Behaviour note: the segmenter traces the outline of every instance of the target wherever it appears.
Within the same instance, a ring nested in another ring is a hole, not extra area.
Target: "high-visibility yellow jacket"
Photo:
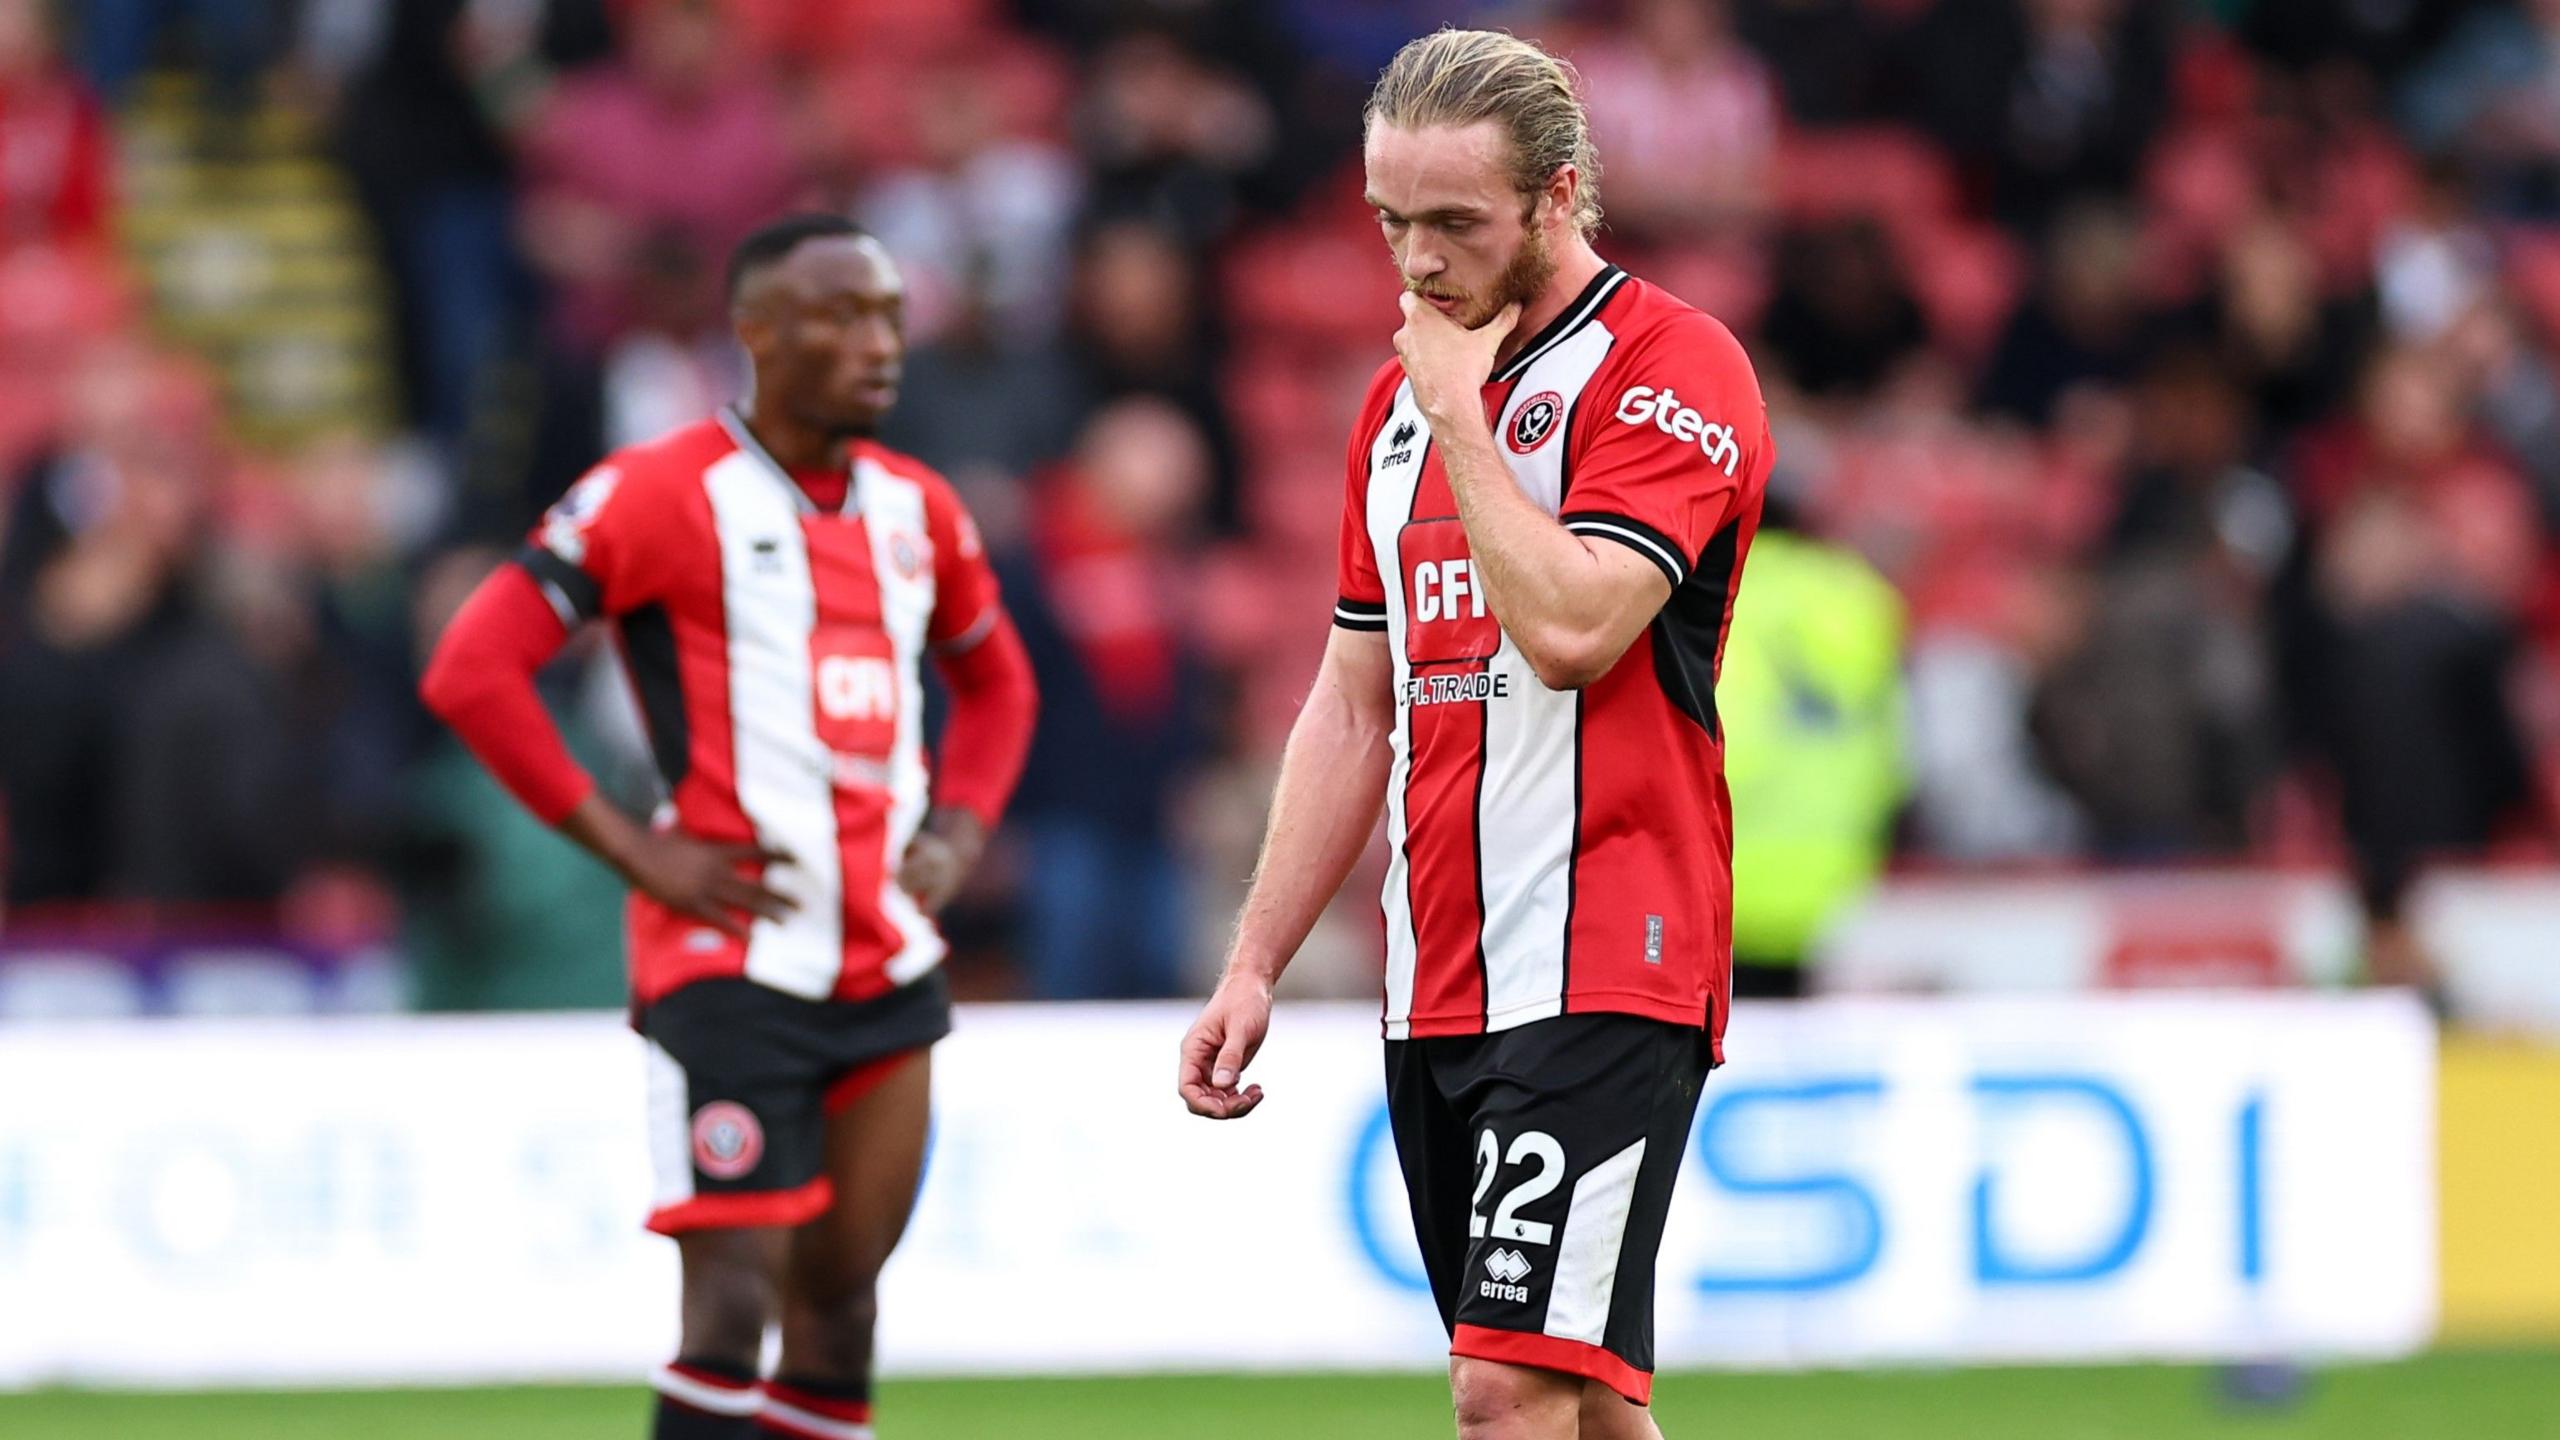
[[[1734,814],[1734,938],[1737,957],[1767,963],[1799,962],[1828,919],[1870,884],[1885,862],[1893,817],[1903,792],[1902,602],[1890,584],[1850,551],[1786,532],[1764,531],[1754,540],[1715,695],[1726,738],[1725,767]]]

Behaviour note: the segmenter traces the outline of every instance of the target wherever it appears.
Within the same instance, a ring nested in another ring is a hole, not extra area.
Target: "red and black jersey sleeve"
[[[1346,456],[1345,501],[1339,538],[1338,597],[1333,623],[1344,629],[1384,632],[1388,624],[1383,583],[1367,521],[1368,477],[1375,439],[1389,416],[1403,377],[1400,365],[1390,361],[1372,378],[1349,439]]]
[[[929,540],[934,550],[935,609],[927,630],[927,641],[938,649],[952,651],[970,649],[995,629],[1001,610],[998,584],[979,529],[956,493],[938,476],[927,475],[922,483]]]
[[[1765,473],[1773,451],[1759,386],[1744,351],[1723,326],[1709,317],[1689,312],[1640,336],[1597,377],[1577,421],[1561,523],[1578,536],[1625,545],[1658,566],[1675,591],[1684,583],[1710,540],[1735,512],[1754,477]]]
[[[564,625],[571,629],[596,618],[621,615],[656,599],[651,531],[667,527],[651,526],[644,486],[621,456],[602,462],[571,486],[537,523],[515,560],[535,578]]]

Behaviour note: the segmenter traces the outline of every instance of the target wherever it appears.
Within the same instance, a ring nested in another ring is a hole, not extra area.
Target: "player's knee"
[[[878,1313],[877,1291],[868,1279],[815,1287],[797,1286],[783,1303],[784,1352],[793,1372],[830,1377],[857,1378],[867,1374]]]
[[[764,1334],[774,1318],[775,1299],[770,1278],[749,1266],[696,1267],[684,1279],[682,1350],[687,1357],[753,1368],[761,1357]]]
[[[1579,1387],[1545,1371],[1468,1357],[1456,1357],[1451,1368],[1452,1395],[1460,1440],[1529,1440],[1534,1437],[1574,1435],[1580,1402]]]

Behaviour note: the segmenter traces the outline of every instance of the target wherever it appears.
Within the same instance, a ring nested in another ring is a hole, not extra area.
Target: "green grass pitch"
[[[2560,1350],[2547,1353],[2439,1353],[2403,1363],[2310,1372],[2291,1406],[2238,1410],[2222,1402],[2213,1371],[2185,1366],[1665,1376],[1655,1408],[1669,1440],[2318,1440],[2560,1440]],[[1450,1434],[1444,1388],[1430,1376],[1199,1376],[1114,1379],[915,1381],[884,1385],[879,1416],[884,1439],[1164,1440],[1420,1440]],[[518,1388],[512,1389],[270,1393],[146,1394],[50,1391],[0,1396],[0,1435],[14,1440],[413,1440],[495,1436],[508,1440],[641,1440],[647,1397],[630,1388]]]

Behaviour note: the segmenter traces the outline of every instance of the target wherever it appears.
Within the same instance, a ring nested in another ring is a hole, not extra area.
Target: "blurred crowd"
[[[1194,986],[1250,855],[1273,759],[1326,633],[1345,426],[1394,326],[1394,277],[1359,192],[1359,105],[1395,46],[1444,21],[1508,25],[1578,62],[1603,158],[1604,254],[1720,316],[1747,340],[1769,395],[1788,527],[1865,560],[1906,614],[1896,855],[1911,865],[2276,863],[2347,867],[2375,920],[2376,969],[2414,965],[2394,927],[2410,879],[2437,857],[2548,856],[2560,767],[2560,3],[2437,0],[1594,0],[1493,6],[1402,0],[0,0],[0,865],[11,922],[256,923],[311,937],[397,937],[429,1006],[613,1000],[613,884],[512,808],[411,699],[421,652],[473,581],[603,451],[693,419],[738,390],[717,278],[728,245],[787,207],[834,207],[872,227],[907,268],[912,356],[888,440],[944,469],[982,518],[1042,674],[1045,725],[1005,840],[952,923],[973,992],[1143,996]],[[601,646],[555,675],[574,743],[631,804],[648,802],[644,749]]]

